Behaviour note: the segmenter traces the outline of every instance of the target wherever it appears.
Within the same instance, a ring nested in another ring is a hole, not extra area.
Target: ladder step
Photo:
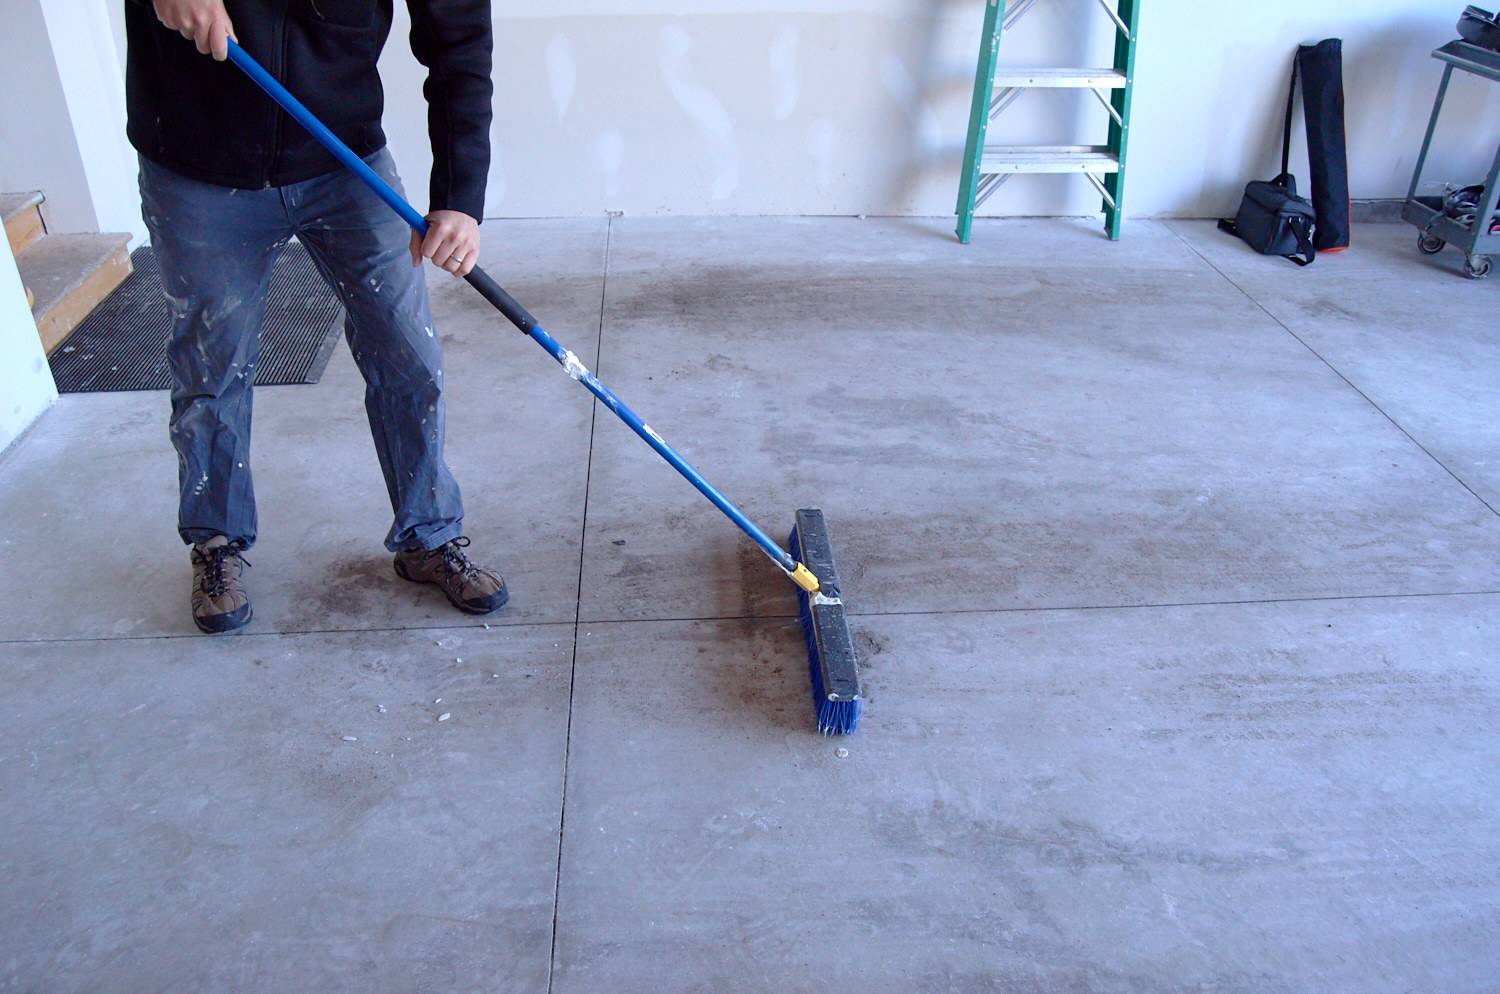
[[[1127,82],[1125,74],[1111,68],[1058,68],[1004,68],[997,70],[994,79],[995,87],[1034,88],[1124,88]]]
[[[1106,146],[1098,145],[1062,146],[1008,146],[988,145],[983,150],[980,171],[983,175],[1015,173],[1114,173],[1120,171],[1118,156]]]
[[[1113,24],[1113,58],[1108,65],[1076,67],[1038,66],[1002,66],[1000,59],[1001,39],[1023,14],[1040,0],[986,0],[956,210],[958,219],[955,231],[961,243],[970,242],[976,209],[1012,177],[1019,174],[1055,174],[1080,176],[1089,181],[1100,195],[1105,230],[1111,240],[1119,239],[1122,220],[1126,156],[1141,0],[1097,0]],[[1027,91],[1039,88],[1085,90],[1103,106],[1107,115],[1107,143],[1098,145],[1013,145],[989,144],[992,121]]]

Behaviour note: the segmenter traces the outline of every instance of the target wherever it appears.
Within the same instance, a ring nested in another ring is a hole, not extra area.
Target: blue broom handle
[[[414,229],[425,235],[428,228],[427,220],[314,115],[306,106],[232,39],[228,39],[228,59],[239,68],[344,165],[358,176]]]
[[[669,445],[645,421],[583,365],[579,359],[551,336],[519,302],[476,265],[465,279],[524,333],[546,350],[572,378],[581,383],[745,533],[785,572],[817,589],[815,580],[800,563],[760,528]],[[234,41],[228,40],[228,58],[398,214],[414,230],[424,235],[429,228],[428,220],[329,129],[310,110]]]

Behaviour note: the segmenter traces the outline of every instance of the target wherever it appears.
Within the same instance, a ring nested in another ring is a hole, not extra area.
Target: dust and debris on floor
[[[454,613],[435,587],[399,582],[381,545],[391,514],[359,404],[364,384],[344,351],[317,385],[256,390],[255,621],[232,639],[193,634],[163,393],[65,395],[0,462],[2,668],[0,990],[135,991],[848,991],[1285,992],[1494,994],[1500,935],[1500,513],[1500,283],[1464,281],[1453,258],[1420,256],[1408,226],[1357,225],[1353,249],[1304,269],[1254,254],[1207,222],[1131,221],[1117,244],[1086,220],[985,222],[959,247],[949,220],[616,218],[486,223],[485,259],[569,347],[768,528],[789,530],[796,507],[822,506],[834,536],[869,700],[859,733],[832,743],[817,736],[796,603],[782,576],[704,501],[460,282],[433,277],[433,315],[447,355],[448,442],[476,559],[503,570],[514,601],[484,620]]]

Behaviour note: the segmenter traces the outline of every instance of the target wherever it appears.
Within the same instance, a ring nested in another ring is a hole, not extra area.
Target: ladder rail
[[[1119,0],[1119,11],[1127,26],[1127,32],[1116,35],[1114,56],[1115,68],[1124,74],[1126,83],[1123,88],[1112,91],[1110,101],[1115,113],[1109,127],[1108,143],[1114,151],[1119,164],[1119,171],[1105,178],[1105,227],[1110,240],[1119,240],[1123,221],[1124,181],[1127,159],[1131,107],[1135,77],[1136,40],[1138,36],[1141,0]]]
[[[999,69],[999,52],[1004,34],[1035,6],[1038,0],[987,0],[957,206],[959,240],[966,244],[971,240],[974,214],[1014,173],[1083,173],[1100,194],[1105,231],[1111,240],[1118,240],[1123,217],[1123,190],[1140,0],[1097,0],[1115,25],[1113,65],[1108,69],[1066,68]],[[1098,146],[986,146],[987,128],[1027,90],[1037,88],[1087,88],[1108,114],[1108,143]]]
[[[958,218],[956,233],[961,243],[966,244],[970,241],[976,200],[983,178],[980,172],[984,143],[991,115],[990,110],[991,91],[998,62],[999,47],[1006,10],[1006,0],[987,0],[986,13],[971,105],[970,124],[956,211]],[[1019,0],[1019,4],[1029,6],[1036,0]]]

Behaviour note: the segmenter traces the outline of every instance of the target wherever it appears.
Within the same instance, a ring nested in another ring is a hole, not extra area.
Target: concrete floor
[[[1500,990],[1500,336],[1495,285],[1457,277],[1456,257],[1420,258],[1407,226],[1362,226],[1355,249],[1304,270],[1256,256],[1205,223],[1132,222],[1118,245],[1075,221],[988,222],[961,248],[940,221],[618,219],[487,224],[486,265],[768,528],[788,529],[795,506],[823,505],[836,535],[871,700],[862,732],[838,743],[813,736],[804,656],[786,583],[697,496],[464,286],[433,279],[449,366],[451,461],[466,490],[474,546],[505,569],[515,598],[489,629],[393,576],[379,542],[389,515],[364,420],[357,374],[342,351],[321,385],[259,391],[256,462],[263,537],[249,557],[257,621],[240,637],[199,638],[187,618],[188,558],[174,536],[174,473],[162,394],[70,395],[0,461],[0,800],[0,991],[636,991],[1476,992]]]

